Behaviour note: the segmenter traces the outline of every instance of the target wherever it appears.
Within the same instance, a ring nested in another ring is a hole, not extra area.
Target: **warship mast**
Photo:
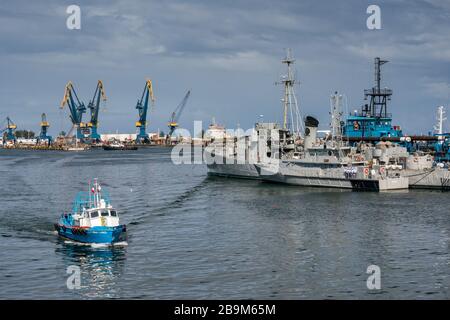
[[[343,96],[336,91],[331,97],[330,101],[331,103],[331,109],[330,113],[331,117],[331,126],[330,124],[332,138],[339,143],[342,139],[341,117],[343,113],[342,110],[342,104]]]
[[[340,156],[343,157],[342,150],[341,151],[343,137],[342,136],[342,126],[341,117],[343,113],[342,110],[342,106],[343,96],[336,91],[330,98],[331,109],[330,113],[331,117],[331,121],[330,125],[331,129],[331,138],[333,146],[337,148]]]
[[[445,117],[445,113],[444,106],[440,106],[438,107],[437,116],[437,121],[438,121],[435,127],[434,128],[438,135],[438,140],[440,141],[444,140],[443,131],[443,122],[448,119]]]
[[[298,102],[295,94],[294,87],[296,83],[293,72],[292,66],[295,61],[292,57],[291,49],[287,49],[286,56],[282,61],[283,64],[286,64],[287,68],[287,73],[281,77],[281,83],[284,87],[284,96],[282,100],[283,104],[283,129],[288,130],[286,129],[290,128],[294,134],[300,137],[303,130],[302,120],[300,121],[301,117],[298,106]],[[291,120],[289,125],[288,117]]]

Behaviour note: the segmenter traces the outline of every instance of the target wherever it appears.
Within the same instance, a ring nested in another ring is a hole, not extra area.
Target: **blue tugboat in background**
[[[126,226],[119,223],[119,216],[116,210],[112,206],[108,194],[102,191],[101,187],[96,178],[93,185],[88,192],[79,192],[75,199],[71,213],[63,213],[60,218],[58,223],[55,224],[55,229],[61,237],[82,243],[111,244],[126,240]]]
[[[381,88],[381,66],[389,62],[378,57],[375,60],[375,85],[372,89],[364,90],[365,99],[371,98],[370,99],[369,103],[364,105],[360,112],[356,111],[348,116],[343,126],[343,136],[348,139],[357,142],[367,139],[374,141],[381,141],[382,138],[389,137],[397,138],[403,136],[403,133],[400,127],[392,125],[392,115],[387,112],[387,103],[391,98],[393,91],[387,88]]]

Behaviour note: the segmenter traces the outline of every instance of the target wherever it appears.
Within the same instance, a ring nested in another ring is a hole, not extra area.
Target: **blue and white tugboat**
[[[89,184],[89,192],[79,192],[76,197],[73,206],[72,213],[63,213],[55,227],[56,230],[61,237],[78,242],[84,243],[105,244],[111,244],[126,240],[126,226],[119,223],[119,216],[116,210],[112,206],[108,194],[102,191],[101,186],[95,178],[92,188]]]

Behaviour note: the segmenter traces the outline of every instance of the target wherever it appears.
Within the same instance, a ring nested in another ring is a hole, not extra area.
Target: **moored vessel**
[[[138,146],[134,145],[128,145],[116,141],[106,144],[103,145],[103,149],[106,150],[110,151],[115,150],[137,150],[138,148]]]
[[[283,122],[281,126],[273,122],[257,122],[249,134],[243,135],[238,134],[231,137],[227,136],[223,127],[217,127],[214,122],[208,130],[218,131],[223,131],[218,138],[213,140],[212,143],[205,148],[205,154],[207,158],[207,164],[208,174],[217,176],[250,179],[261,179],[257,165],[266,162],[270,159],[283,159],[292,157],[296,149],[296,143],[301,139],[301,117],[296,96],[294,90],[294,86],[297,82],[294,76],[294,72],[292,66],[295,60],[292,58],[291,51],[287,50],[286,56],[281,62],[287,66],[287,73],[282,76],[280,84],[284,85],[283,104]]]
[[[399,173],[388,169],[396,169],[401,170],[402,166],[396,165],[397,157],[407,153],[405,148],[395,147],[381,143],[375,147],[366,145],[352,146],[347,142],[343,140],[340,116],[341,116],[341,108],[342,96],[336,93],[331,98],[331,136],[324,139],[317,139],[319,121],[313,117],[309,116],[305,118],[305,131],[303,147],[303,151],[295,153],[294,157],[290,159],[282,159],[268,163],[261,163],[256,165],[261,178],[266,181],[302,186],[327,187],[367,191],[379,191],[408,189],[408,179]]]

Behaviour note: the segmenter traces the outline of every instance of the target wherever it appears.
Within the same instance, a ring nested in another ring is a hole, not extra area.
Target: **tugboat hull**
[[[114,227],[108,227],[100,226],[88,228],[77,227],[67,226],[59,224],[55,224],[55,229],[61,237],[78,242],[85,243],[89,243],[110,244],[126,240],[126,225],[121,225]]]

